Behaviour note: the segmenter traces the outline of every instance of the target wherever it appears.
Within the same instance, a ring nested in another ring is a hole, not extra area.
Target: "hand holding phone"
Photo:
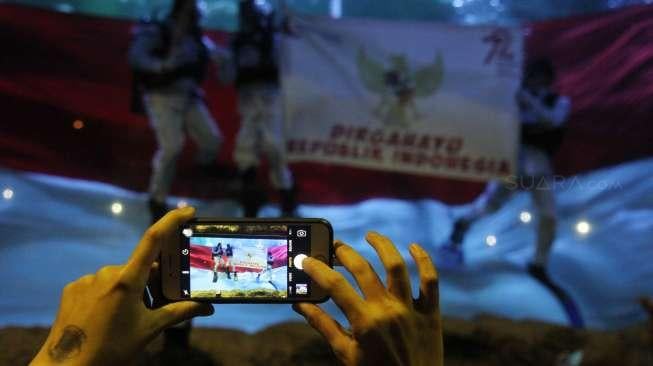
[[[311,280],[302,267],[303,259],[313,257],[332,267],[332,247],[333,235],[331,225],[324,219],[220,219],[198,218],[179,227],[179,242],[162,249],[161,257],[162,287],[164,296],[171,300],[192,300],[216,303],[268,303],[319,302],[327,301],[328,297],[322,288]]]
[[[131,363],[137,354],[142,354],[144,347],[164,329],[180,322],[200,315],[205,316],[214,313],[211,304],[184,301],[167,304],[158,309],[147,309],[143,304],[142,295],[161,246],[177,240],[177,227],[192,218],[195,212],[192,207],[170,211],[143,235],[138,245],[127,262],[121,265],[105,266],[95,273],[86,275],[68,284],[63,290],[59,311],[47,339],[32,363],[36,365],[69,364],[112,365]]]
[[[442,323],[440,317],[438,296],[438,275],[428,253],[417,244],[410,244],[409,251],[415,262],[420,278],[418,298],[413,298],[408,270],[399,252],[389,238],[371,231],[365,238],[377,253],[386,271],[386,284],[382,282],[368,261],[345,243],[336,243],[335,256],[353,276],[363,296],[358,293],[342,274],[327,267],[318,260],[307,260],[304,266],[307,273],[328,292],[347,318],[350,326],[348,330],[317,305],[309,303],[294,304],[293,308],[307,319],[310,325],[320,332],[331,346],[335,355],[343,365],[443,365]]]

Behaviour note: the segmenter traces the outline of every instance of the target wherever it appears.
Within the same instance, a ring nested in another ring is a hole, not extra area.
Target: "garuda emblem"
[[[442,82],[444,69],[441,53],[436,54],[434,63],[417,68],[411,68],[405,55],[399,54],[391,54],[386,62],[374,60],[367,55],[364,48],[360,48],[357,57],[357,63],[359,75],[363,83],[368,90],[380,96],[380,100],[377,106],[373,111],[374,115],[383,123],[388,126],[405,127],[418,122],[420,118],[420,114],[415,103],[415,98],[422,98],[432,95],[438,90]]]

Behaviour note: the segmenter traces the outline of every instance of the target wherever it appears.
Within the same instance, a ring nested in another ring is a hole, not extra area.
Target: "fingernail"
[[[207,310],[207,315],[213,315],[215,311],[214,307],[212,306],[210,306]]]
[[[314,259],[310,257],[307,257],[303,259],[301,263],[303,268],[305,268],[306,265],[310,263]]]
[[[412,250],[417,252],[418,253],[423,255],[427,254],[425,250],[419,245],[416,243],[412,243],[410,247],[411,247]]]
[[[188,213],[195,211],[195,208],[191,206],[186,206],[181,209],[181,212],[185,214]]]
[[[200,313],[201,316],[208,316],[214,314],[214,307],[211,305],[206,304],[206,306],[203,306]]]

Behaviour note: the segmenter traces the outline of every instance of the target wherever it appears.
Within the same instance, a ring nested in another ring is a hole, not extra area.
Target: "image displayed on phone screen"
[[[217,298],[242,299],[286,299],[290,297],[308,296],[310,292],[310,278],[293,263],[294,258],[301,259],[310,253],[310,225],[286,225],[265,223],[247,224],[192,224],[182,229],[181,287],[182,297],[197,299],[213,299]]]

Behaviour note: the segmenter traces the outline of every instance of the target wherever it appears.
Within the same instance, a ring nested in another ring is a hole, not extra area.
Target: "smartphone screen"
[[[311,254],[312,225],[307,223],[247,222],[222,223],[197,222],[184,225],[181,230],[180,287],[180,298],[200,300],[220,301],[267,302],[297,300],[311,297],[313,286],[310,278],[301,268],[302,260]]]

